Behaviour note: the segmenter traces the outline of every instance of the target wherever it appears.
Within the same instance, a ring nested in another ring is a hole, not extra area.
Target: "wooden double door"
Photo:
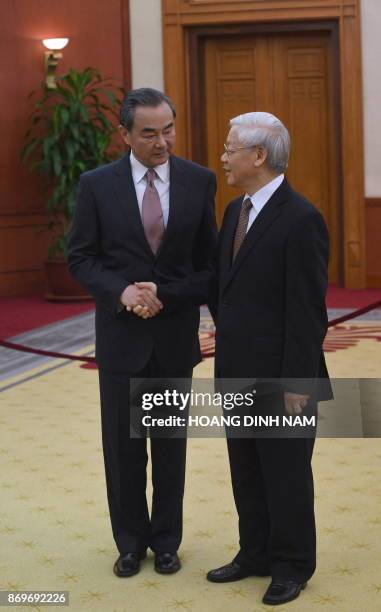
[[[239,34],[206,37],[204,83],[206,110],[205,123],[206,141],[205,152],[207,165],[216,172],[218,180],[217,209],[218,221],[222,220],[224,210],[229,201],[237,196],[238,192],[227,186],[220,159],[229,128],[229,120],[233,117],[249,111],[266,111],[274,114],[282,120],[289,130],[291,138],[291,157],[286,176],[293,187],[308,198],[322,213],[328,225],[331,241],[330,282],[339,283],[341,275],[340,196],[339,129],[337,113],[338,104],[335,65],[335,50],[331,32],[318,32]]]

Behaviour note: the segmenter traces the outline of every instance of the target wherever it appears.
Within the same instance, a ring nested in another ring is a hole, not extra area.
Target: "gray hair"
[[[264,112],[252,112],[240,115],[230,120],[231,127],[236,127],[239,140],[245,146],[262,146],[267,152],[267,162],[271,169],[279,173],[283,173],[286,170],[290,153],[290,137],[287,129],[279,119],[270,113]]]

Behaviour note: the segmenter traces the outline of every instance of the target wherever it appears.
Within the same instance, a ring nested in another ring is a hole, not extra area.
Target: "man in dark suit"
[[[215,366],[217,378],[262,380],[273,379],[268,392],[256,399],[254,411],[290,415],[316,412],[316,401],[331,398],[331,390],[322,350],[327,324],[325,297],[327,285],[328,237],[325,222],[316,208],[290,187],[283,174],[287,166],[290,144],[288,131],[274,115],[257,112],[233,118],[222,160],[229,185],[236,186],[245,194],[230,203],[226,210],[220,235],[217,281],[210,307],[216,321],[216,345]],[[263,599],[264,603],[276,605],[296,598],[314,572],[316,559],[313,481],[311,462],[315,432],[309,437],[278,436],[227,437],[233,490],[239,519],[240,549],[233,562],[209,572],[207,578],[213,582],[236,581],[251,575],[272,575],[272,581]]]
[[[132,378],[191,379],[193,367],[201,360],[198,337],[199,306],[207,300],[210,277],[210,262],[217,235],[214,215],[215,175],[205,168],[172,155],[175,138],[175,109],[170,99],[157,90],[142,88],[128,93],[122,105],[120,132],[131,151],[120,160],[81,175],[78,200],[69,244],[69,263],[71,272],[96,299],[96,357],[99,368],[103,445],[109,508],[114,538],[120,554],[114,566],[115,575],[124,577],[136,574],[149,546],[155,553],[155,570],[161,573],[172,573],[181,568],[177,552],[182,536],[182,510],[185,472],[186,442],[185,437],[151,437],[153,496],[151,517],[148,510],[146,495],[147,450],[145,437],[130,437],[130,382]]]

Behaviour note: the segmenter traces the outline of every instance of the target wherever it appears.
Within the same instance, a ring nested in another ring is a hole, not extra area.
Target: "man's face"
[[[171,153],[175,143],[175,121],[172,110],[166,102],[156,107],[140,106],[136,108],[133,127],[130,131],[123,127],[119,128],[124,140],[131,148],[133,153],[138,160],[147,167],[153,167],[165,163],[168,159]]]
[[[257,147],[246,147],[238,139],[237,129],[233,126],[230,130],[226,141],[227,151],[225,151],[221,157],[223,168],[226,174],[228,185],[246,190],[247,186],[252,183],[253,179],[257,176],[258,168],[263,164],[260,160],[260,153]]]

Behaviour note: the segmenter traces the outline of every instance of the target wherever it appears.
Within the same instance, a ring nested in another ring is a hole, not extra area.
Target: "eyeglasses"
[[[256,145],[254,145],[242,146],[233,148],[229,148],[229,147],[225,142],[224,145],[224,151],[227,155],[229,158],[230,154],[231,154],[239,150],[243,150],[246,149],[251,148]]]

